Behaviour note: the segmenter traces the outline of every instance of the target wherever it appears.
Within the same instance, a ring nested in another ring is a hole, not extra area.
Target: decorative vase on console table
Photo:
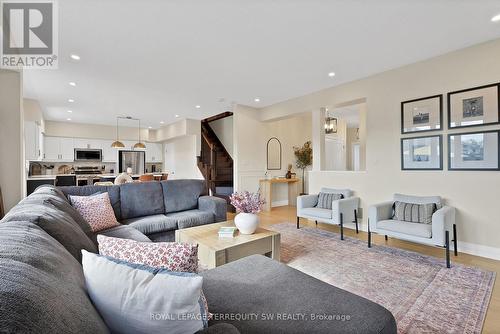
[[[236,226],[241,234],[253,234],[257,228],[259,223],[259,218],[257,213],[260,212],[262,207],[265,202],[261,199],[260,193],[251,193],[247,191],[239,192],[233,193],[230,197],[231,204],[235,207],[238,213],[235,217],[234,221]]]

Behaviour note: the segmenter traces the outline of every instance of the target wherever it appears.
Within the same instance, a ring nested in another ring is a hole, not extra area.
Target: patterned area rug
[[[385,246],[374,245],[369,249],[365,241],[346,237],[342,242],[338,234],[316,228],[303,227],[298,231],[293,223],[280,223],[269,228],[281,233],[281,261],[318,279],[366,298],[382,305],[392,312],[396,319],[399,333],[480,333],[482,328],[495,279],[495,273],[477,268],[452,263],[452,269],[446,269],[444,260],[413,252]]]

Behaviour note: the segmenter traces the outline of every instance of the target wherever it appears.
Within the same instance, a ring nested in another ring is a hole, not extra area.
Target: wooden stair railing
[[[224,113],[202,121],[201,124],[201,154],[198,158],[198,167],[206,181],[207,185],[207,193],[223,198],[228,201],[228,194],[218,194],[217,189],[220,187],[233,187],[233,160],[209,124],[211,121],[232,115],[232,113]],[[235,209],[231,207],[228,209]]]

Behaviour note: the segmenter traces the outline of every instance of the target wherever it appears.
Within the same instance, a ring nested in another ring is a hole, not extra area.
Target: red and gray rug
[[[281,261],[316,278],[371,300],[382,305],[392,312],[396,319],[399,333],[481,333],[482,328],[495,280],[495,273],[477,268],[452,263],[452,269],[445,268],[444,260],[396,248],[374,245],[369,250],[365,241],[346,237],[342,242],[338,234],[317,228],[304,227],[298,230],[290,222],[272,225],[271,229],[281,232]]]

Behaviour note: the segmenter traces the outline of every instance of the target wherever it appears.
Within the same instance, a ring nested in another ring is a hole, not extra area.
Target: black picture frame
[[[483,131],[479,131],[460,133],[452,133],[448,134],[447,142],[448,148],[448,155],[447,159],[448,165],[448,170],[451,171],[500,171],[500,130],[487,130]],[[497,168],[451,168],[451,155],[452,151],[451,142],[451,136],[458,136],[476,134],[484,134],[487,133],[497,133]]]
[[[443,170],[443,137],[440,133],[439,135],[431,135],[415,137],[409,137],[401,138],[400,144],[401,166],[401,170],[404,171],[438,171]],[[436,138],[436,136],[439,140],[439,167],[433,168],[415,168],[405,167],[404,160],[404,141],[407,140],[411,140],[427,138]]]
[[[439,94],[437,95],[429,96],[421,98],[414,99],[401,102],[401,134],[423,133],[428,132],[442,131],[444,126],[443,123],[443,94]],[[409,131],[405,131],[404,129],[405,119],[404,114],[404,110],[405,104],[413,103],[415,102],[427,100],[435,99],[439,97],[439,122],[440,128],[438,129],[421,130]]]
[[[467,128],[492,125],[500,124],[500,83],[496,83],[492,84],[489,84],[461,90],[450,92],[447,93],[447,117],[448,129],[456,129]],[[451,114],[451,99],[452,95],[458,94],[471,91],[483,89],[497,86],[497,107],[498,105],[497,116],[498,120],[496,122],[492,122],[479,124],[466,125],[454,126],[451,125],[452,121]]]

